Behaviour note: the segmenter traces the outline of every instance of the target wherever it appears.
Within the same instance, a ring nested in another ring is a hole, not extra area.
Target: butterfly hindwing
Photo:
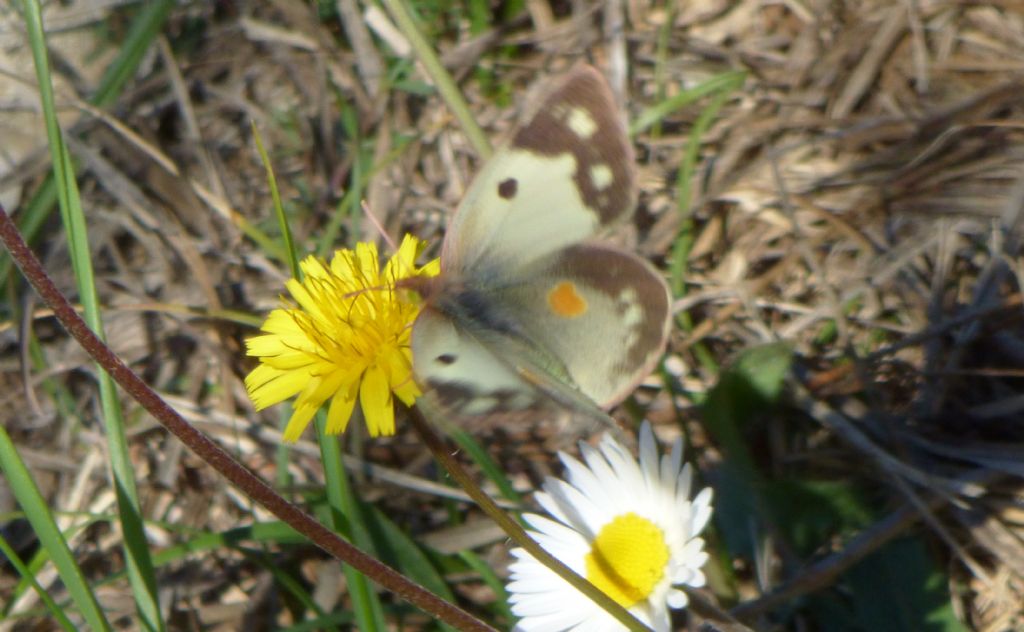
[[[520,337],[459,323],[438,311],[429,309],[421,313],[413,332],[412,345],[414,369],[425,392],[419,402],[429,417],[442,424],[453,423],[468,429],[480,429],[506,423],[522,423],[553,419],[568,414],[581,422],[614,425],[614,421],[574,384],[559,360],[537,347],[531,347]]]
[[[603,245],[581,244],[562,250],[531,265],[517,281],[499,287],[464,290],[449,306],[451,316],[428,307],[420,316],[413,334],[413,354],[416,372],[440,405],[463,419],[492,414],[496,411],[540,412],[546,403],[553,403],[592,418],[605,418],[596,405],[607,407],[619,402],[648,374],[660,356],[667,337],[670,305],[666,285],[644,260],[628,253]]]
[[[610,90],[598,71],[581,65],[552,86],[525,123],[513,135],[510,143],[497,151],[477,175],[451,221],[442,255],[442,267],[455,275],[474,268],[505,271],[584,240],[631,215],[636,195],[632,148]]]
[[[524,275],[521,282],[495,291],[492,300],[521,327],[520,335],[556,358],[569,378],[582,393],[604,408],[619,403],[651,371],[661,354],[667,338],[670,309],[667,287],[659,275],[643,259],[611,247],[594,244],[580,244],[562,250],[534,264]]]

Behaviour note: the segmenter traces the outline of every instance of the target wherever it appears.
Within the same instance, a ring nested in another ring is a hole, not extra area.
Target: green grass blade
[[[97,91],[88,102],[101,107],[109,106],[120,93],[128,79],[134,75],[143,56],[156,33],[159,32],[175,4],[175,0],[155,0],[143,4],[142,8],[129,29],[128,36],[115,59],[108,67],[98,86]],[[24,239],[31,245],[50,214],[57,199],[57,192],[53,176],[49,174],[17,218],[19,229]],[[0,282],[6,282],[13,263],[5,252],[0,258]]]
[[[409,8],[403,0],[383,0],[383,3],[390,13],[396,24],[410,43],[416,56],[432,79],[437,90],[459,123],[471,144],[481,159],[486,159],[491,155],[492,149],[486,136],[476,122],[453,79],[441,63],[433,48],[427,41],[417,27]]]
[[[374,164],[368,169],[353,170],[352,184],[343,196],[337,206],[338,211],[329,220],[317,245],[316,252],[319,256],[327,257],[335,249],[335,245],[338,241],[343,223],[355,213],[349,209],[360,209],[362,200],[359,194],[365,189],[374,175],[379,171],[387,167],[401,156],[412,144],[411,139],[399,139],[397,145],[390,150],[378,163]],[[358,161],[363,155],[353,146],[353,154]]]
[[[746,75],[742,71],[722,74],[692,89],[681,93],[642,113],[631,127],[631,132],[636,133],[655,123],[660,123],[661,119],[672,111],[708,94],[713,95],[711,101],[696,119],[692,127],[685,154],[679,168],[676,186],[676,199],[683,219],[669,255],[669,284],[673,297],[682,297],[686,292],[685,277],[689,254],[695,239],[695,230],[690,214],[691,185],[700,155],[701,139],[735,90],[741,87]],[[692,350],[702,367],[711,373],[717,373],[718,366],[712,355],[704,345],[696,344]],[[677,324],[685,331],[692,331],[692,323],[688,314],[681,311],[676,318]]]
[[[265,168],[275,213],[278,220],[288,264],[293,278],[300,278],[298,258],[291,231],[282,205],[275,174],[268,155],[264,147],[261,136],[253,121],[251,127],[258,152]]]
[[[655,60],[654,73],[656,92],[656,99],[660,101],[665,99],[666,68],[668,59],[668,49],[670,36],[674,29],[677,8],[675,3],[669,3],[665,20],[658,32],[655,50]],[[660,119],[651,126],[650,136],[654,139],[661,138],[661,123]]]
[[[26,242],[32,244],[48,218],[50,212],[57,201],[57,191],[51,173],[32,196],[16,219],[19,230]],[[13,267],[13,261],[5,250],[0,256],[0,281],[6,284],[11,275]]]
[[[647,109],[634,119],[629,128],[629,136],[634,136],[646,130],[662,120],[673,112],[694,102],[706,96],[719,93],[730,94],[742,86],[746,76],[745,71],[730,71],[715,76],[693,88],[681,92]]]
[[[141,60],[161,30],[168,16],[177,3],[173,0],[158,0],[142,3],[139,15],[132,23],[115,59],[107,69],[101,79],[97,91],[89,102],[99,107],[106,107],[113,104],[126,83],[133,77]]]
[[[326,416],[323,409],[316,414],[315,423],[324,471],[329,510],[325,523],[339,533],[346,534],[358,547],[370,552],[369,537],[361,534],[366,534],[366,527],[350,488],[342,462],[341,452],[337,438],[326,433]],[[346,576],[355,614],[359,629],[370,630],[385,629],[384,611],[379,599],[366,577],[346,564],[343,568]],[[275,211],[280,223],[281,234],[286,236],[287,260],[293,262],[292,272],[295,278],[301,280],[301,272],[296,263],[299,259],[279,196],[274,196]],[[257,143],[271,182],[272,191],[276,189],[272,168],[260,141],[257,136]]]
[[[45,551],[53,561],[62,580],[78,610],[93,630],[107,630],[111,629],[92,590],[86,581],[44,500],[5,429],[0,425],[0,466],[12,491]],[[31,571],[25,568],[25,577],[31,577]]]
[[[470,457],[481,469],[485,475],[497,486],[502,496],[511,502],[522,503],[522,498],[515,490],[502,469],[491,458],[485,448],[469,434],[462,430],[454,429],[450,434],[453,439]]]
[[[24,563],[29,575],[23,577],[10,592],[11,596],[6,609],[0,612],[0,622],[4,616],[8,615],[16,600],[20,598],[21,594],[28,590],[33,589],[34,579],[52,559],[46,547],[39,547],[28,561]],[[80,533],[103,519],[84,512],[60,512],[55,515],[56,518],[67,517],[75,519],[62,532],[62,536],[67,540],[74,540]]]
[[[372,530],[371,534],[374,539],[375,547],[380,553],[383,560],[398,569],[409,578],[449,601],[453,602],[457,599],[449,586],[420,546],[384,513],[375,506],[363,504],[362,509]]]
[[[257,552],[238,549],[252,562],[260,566],[268,573],[273,576],[274,580],[284,593],[291,595],[305,610],[312,613],[314,617],[323,623],[318,630],[331,631],[338,631],[339,629],[335,623],[330,621],[328,613],[324,611],[299,579],[290,572],[291,569],[281,567],[274,563],[273,557],[264,551]]]
[[[33,574],[2,535],[0,533],[0,552],[19,574],[31,587],[36,593],[56,622],[65,630],[72,632],[77,629],[67,617],[60,606],[55,602],[46,590],[36,582]],[[10,601],[14,601],[13,597]]]
[[[23,0],[26,25],[35,65],[42,107],[51,153],[58,200],[80,299],[87,324],[102,337],[102,322],[91,262],[85,218],[78,192],[74,166],[63,140],[57,119],[44,34],[38,0]],[[98,375],[100,398],[115,484],[130,583],[142,625],[146,630],[161,631],[165,629],[159,607],[154,573],[139,508],[133,470],[128,451],[120,402],[112,379],[101,370]]]
[[[466,550],[458,553],[459,558],[468,566],[479,574],[484,583],[498,596],[492,607],[498,610],[505,621],[510,622],[516,619],[508,603],[509,596],[503,580],[496,573],[493,566],[484,560],[475,552]]]
[[[339,207],[342,211],[339,215],[349,220],[351,226],[356,226],[361,210],[365,187],[370,180],[364,174],[364,164],[372,164],[372,156],[362,147],[362,136],[360,132],[355,109],[351,107],[345,107],[341,112],[341,120],[350,140],[352,163],[350,174],[351,183],[345,197],[348,202],[348,207]]]
[[[254,121],[251,126],[255,143],[266,172],[268,183],[270,188],[275,215],[278,221],[280,233],[284,242],[284,257],[290,268],[292,277],[296,279],[302,279],[298,256],[293,237],[281,200],[273,167],[269,157],[264,147],[261,136]],[[284,488],[290,484],[290,478],[288,465],[290,460],[290,452],[286,445],[282,444],[277,447],[275,457],[278,487]],[[283,406],[280,415],[281,421],[279,425],[283,434],[291,413],[291,406]]]
[[[322,409],[316,416],[316,425],[323,464],[329,511],[328,525],[332,526],[339,532],[347,535],[348,539],[361,549],[375,555],[374,548],[362,510],[349,482],[348,476],[343,466],[338,438],[326,433],[326,414]],[[352,601],[352,607],[360,630],[383,630],[387,627],[382,604],[367,578],[346,563],[343,567]]]
[[[442,598],[452,603],[456,602],[456,597],[444,578],[419,545],[386,515],[376,507],[361,503],[362,514],[372,529],[369,534],[373,539],[380,558],[403,573],[407,578],[418,583]],[[452,627],[443,623],[439,623],[440,630],[455,631]]]
[[[691,184],[700,156],[701,139],[708,130],[722,108],[732,95],[732,90],[723,90],[715,93],[707,107],[703,109],[693,124],[682,164],[680,166],[677,181],[677,199],[681,212],[685,217],[689,217],[690,213],[689,207],[691,191]]]

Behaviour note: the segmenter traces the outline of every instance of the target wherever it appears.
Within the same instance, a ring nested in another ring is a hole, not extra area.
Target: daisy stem
[[[475,482],[452,456],[448,447],[433,430],[417,407],[412,407],[409,411],[411,420],[418,435],[452,477],[487,515],[498,524],[512,540],[550,570],[593,601],[630,630],[634,632],[649,632],[647,628],[624,608],[595,586],[569,568],[549,553],[527,534],[525,530],[496,504]]]
[[[79,344],[113,380],[169,431],[197,455],[248,496],[328,553],[357,569],[379,585],[430,614],[460,630],[493,631],[487,624],[408,579],[398,572],[345,541],[299,507],[289,502],[206,435],[193,426],[159,396],[113,352],[86,324],[54,283],[22,238],[16,226],[0,205],[0,238],[25,277],[53,311],[54,315]]]

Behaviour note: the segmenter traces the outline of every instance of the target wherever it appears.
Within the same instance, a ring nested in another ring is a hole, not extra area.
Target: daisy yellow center
[[[622,606],[627,608],[648,598],[663,577],[669,558],[669,551],[662,530],[649,520],[634,513],[627,513],[617,517],[603,527],[593,542],[590,553],[585,556],[586,578]]]

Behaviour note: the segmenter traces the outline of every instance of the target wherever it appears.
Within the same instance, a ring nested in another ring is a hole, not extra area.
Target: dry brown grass
[[[675,333],[670,352],[686,368],[680,382],[691,395],[711,389],[718,374],[694,359],[697,348],[722,365],[750,346],[781,340],[793,344],[803,387],[792,387],[786,410],[752,432],[758,463],[768,473],[845,479],[870,485],[882,518],[849,541],[799,560],[788,550],[766,558],[767,586],[757,587],[749,561],[736,561],[737,592],[720,603],[763,614],[752,623],[770,628],[774,608],[832,584],[847,564],[899,534],[920,536],[947,575],[957,616],[971,629],[994,631],[1024,627],[1024,495],[1024,332],[1022,328],[1020,226],[1024,198],[1024,3],[749,0],[682,3],[678,9],[636,0],[596,4],[527,2],[529,13],[473,36],[464,23],[437,23],[433,43],[492,139],[508,129],[534,80],[586,58],[606,71],[632,114],[728,69],[745,69],[749,77],[704,135],[689,200],[677,200],[676,179],[692,125],[708,101],[682,109],[636,137],[643,187],[636,239],[640,252],[663,264],[680,230],[694,230],[685,295],[679,301],[695,328]],[[386,83],[400,38],[320,18],[308,3],[281,1],[179,6],[128,91],[103,113],[79,107],[111,52],[94,48],[125,25],[122,9],[106,7],[76,23],[74,11],[101,4],[82,0],[48,15],[48,25],[68,25],[53,41],[67,128],[73,132],[105,315],[113,347],[154,386],[264,477],[274,479],[277,412],[255,415],[244,392],[243,338],[253,332],[224,310],[259,314],[276,306],[286,268],[243,236],[241,218],[273,232],[270,194],[250,133],[254,121],[268,146],[300,243],[311,249],[335,221],[357,161],[381,165],[359,194],[393,236],[409,230],[439,243],[448,212],[458,201],[479,162],[441,100]],[[67,511],[111,512],[90,365],[40,309],[33,323],[51,376],[65,385],[75,417],[60,416],[36,375],[25,385],[18,323],[3,323],[3,419],[57,508]],[[132,447],[147,515],[179,527],[151,529],[156,544],[175,542],[181,526],[217,532],[263,516],[145,418],[133,425]],[[173,625],[184,629],[238,629],[242,622],[285,623],[268,571],[229,550],[188,557],[160,579],[173,605]],[[32,102],[31,73],[15,20],[5,16],[0,84],[0,200],[16,210],[49,169]],[[392,474],[425,475],[428,459],[412,436],[348,444],[390,470],[363,480],[363,495],[430,542],[451,539],[435,497]],[[287,556],[296,575],[317,585],[327,604],[344,597],[336,564],[305,548]],[[92,574],[118,567],[117,536],[99,525],[80,533],[72,544]],[[522,485],[556,467],[549,453],[529,444],[507,449],[501,457]],[[35,246],[63,288],[73,288],[58,226],[48,226]],[[315,486],[322,479],[315,450],[303,441],[289,467],[295,486]],[[721,457],[680,395],[700,464],[713,470]],[[338,240],[376,239],[375,229],[357,211],[341,219]],[[501,536],[485,526],[473,532],[489,553],[501,565]],[[133,612],[116,583],[101,594],[110,611]],[[676,414],[656,401],[650,415],[670,433]],[[466,583],[466,601],[494,599],[476,583]],[[348,109],[359,140],[344,126],[341,107]],[[4,570],[0,594],[9,595],[13,576]],[[4,300],[27,300],[23,288]],[[415,69],[409,82],[427,82]]]

